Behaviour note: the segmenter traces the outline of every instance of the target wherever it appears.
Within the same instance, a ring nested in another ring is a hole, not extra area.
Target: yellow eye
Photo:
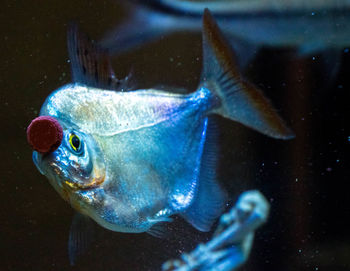
[[[80,152],[81,148],[81,142],[80,138],[76,135],[75,134],[71,134],[69,137],[69,143],[72,149],[76,152]]]

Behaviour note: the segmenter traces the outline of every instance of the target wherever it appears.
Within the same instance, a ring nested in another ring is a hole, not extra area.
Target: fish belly
[[[119,205],[114,207],[119,223],[135,227],[149,228],[154,223],[166,220],[169,215],[183,211],[191,204],[195,196],[198,184],[199,167],[204,144],[207,119],[206,114],[198,108],[194,110],[187,110],[155,125],[121,133],[102,140],[108,163],[108,180],[105,185],[109,194],[118,198]],[[123,210],[123,218],[119,213]]]

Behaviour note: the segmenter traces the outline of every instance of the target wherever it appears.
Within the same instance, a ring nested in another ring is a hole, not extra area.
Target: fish
[[[202,14],[203,10],[206,8],[210,9],[211,13],[216,14],[231,14],[235,12],[243,12],[247,13],[254,12],[258,13],[276,11],[280,12],[289,11],[324,9],[330,10],[335,8],[340,9],[348,6],[349,2],[346,0],[311,0],[306,2],[301,0],[247,0],[245,1],[233,0],[163,0],[138,0],[137,2],[160,7],[193,14]]]
[[[291,49],[297,57],[304,57],[316,54],[324,54],[327,62],[332,57],[335,62],[339,62],[339,56],[343,49],[350,46],[350,2],[346,0],[314,0],[306,2],[302,0],[284,0],[280,1],[272,0],[259,1],[255,0],[240,1],[228,0],[200,0],[196,1],[186,0],[163,0],[129,2],[129,14],[126,20],[113,29],[107,32],[101,41],[101,45],[117,54],[142,46],[147,42],[158,40],[162,37],[181,32],[201,32],[201,12],[205,7],[210,8],[224,34],[238,53],[240,67],[245,67],[255,56],[261,48]],[[128,4],[123,1],[124,5]]]
[[[73,82],[60,87],[49,95],[42,106],[38,118],[33,120],[27,131],[28,140],[34,148],[33,159],[35,165],[65,201],[86,219],[90,218],[101,226],[112,231],[132,233],[147,232],[156,236],[160,233],[158,226],[170,222],[173,215],[180,215],[195,228],[200,231],[209,231],[212,225],[220,215],[226,203],[226,193],[218,182],[215,165],[217,161],[217,135],[214,115],[218,115],[242,124],[270,137],[286,140],[294,137],[294,133],[285,123],[261,91],[242,77],[237,67],[234,52],[228,44],[208,9],[203,14],[203,68],[199,85],[195,91],[187,94],[180,94],[169,91],[153,89],[128,89],[122,81],[117,79],[112,68],[108,52],[92,41],[73,24],[68,31],[68,50],[72,73]],[[59,131],[52,144],[45,149],[40,149],[33,142],[33,138],[42,141],[52,135],[51,129]],[[43,121],[50,125],[45,128]],[[35,125],[41,127],[34,130]]]

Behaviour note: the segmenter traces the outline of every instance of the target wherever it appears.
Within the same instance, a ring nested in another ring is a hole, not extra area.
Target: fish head
[[[57,121],[61,127],[62,131],[62,136],[61,141],[57,149],[46,152],[40,151],[34,147],[33,156],[34,163],[40,172],[47,177],[49,181],[56,191],[77,210],[84,213],[84,206],[87,206],[84,201],[84,197],[81,196],[84,192],[93,190],[101,187],[105,180],[106,174],[106,170],[104,161],[104,157],[98,145],[93,136],[78,129],[77,127],[58,118]],[[33,134],[32,130],[30,133]]]
[[[66,201],[77,211],[91,218],[104,227],[118,231],[129,231],[128,221],[135,221],[125,214],[125,208],[119,208],[119,199],[112,196],[111,190],[116,190],[115,183],[111,181],[115,176],[110,166],[113,160],[110,156],[105,142],[100,134],[96,133],[96,118],[88,113],[91,111],[96,112],[96,108],[100,108],[97,91],[90,91],[85,87],[74,84],[70,84],[55,91],[46,99],[40,111],[40,116],[32,121],[27,130],[28,141],[34,150],[32,155],[34,163],[40,172],[48,179],[50,183],[59,194]],[[44,144],[50,136],[50,125],[58,128],[59,132],[52,132],[61,135],[56,137],[47,144]],[[48,121],[49,125],[45,125],[44,120]]]

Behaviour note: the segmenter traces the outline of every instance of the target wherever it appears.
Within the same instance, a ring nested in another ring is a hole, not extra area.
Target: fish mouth
[[[45,175],[45,173],[43,169],[42,169],[40,165],[42,164],[42,155],[37,152],[38,151],[33,151],[32,158],[35,165],[39,171],[42,175]]]
[[[58,175],[53,174],[54,176],[55,182],[54,180],[53,186],[58,188],[59,187],[61,189],[56,189],[64,200],[72,205],[74,209],[79,210],[77,211],[81,210],[80,204],[79,204],[74,200],[75,196],[72,195],[79,195],[79,192],[92,190],[100,186],[105,180],[105,175],[103,171],[100,172],[102,173],[94,175],[89,182],[77,182],[72,180],[67,177],[63,178]],[[60,170],[57,166],[54,170],[55,170],[59,171]]]
[[[46,168],[47,164],[43,162],[47,162],[45,161],[44,161],[47,156],[47,154],[41,154],[36,151],[33,151],[32,157],[35,165],[41,174],[45,176],[46,175],[48,174],[47,170],[43,170]],[[58,176],[62,176],[62,175],[66,176],[66,175],[63,169],[58,165],[55,162],[51,161],[48,165]],[[42,167],[43,164],[46,164],[45,167]]]
[[[41,174],[47,176],[49,180],[53,179],[53,185],[56,186],[58,185],[64,192],[64,197],[67,201],[68,195],[70,192],[74,192],[80,190],[87,190],[96,188],[104,183],[106,176],[105,171],[101,169],[93,169],[91,177],[87,179],[81,180],[72,180],[67,172],[54,161],[50,161],[48,165],[51,169],[48,173],[42,166],[45,156],[35,151],[34,150],[33,155],[33,161],[35,165]],[[53,175],[50,177],[47,175]]]
[[[66,188],[70,190],[76,191],[79,190],[88,190],[96,188],[100,186],[105,180],[105,173],[101,171],[97,170],[94,170],[94,175],[89,182],[76,182],[72,181],[69,179],[65,179],[62,181],[62,185]]]

